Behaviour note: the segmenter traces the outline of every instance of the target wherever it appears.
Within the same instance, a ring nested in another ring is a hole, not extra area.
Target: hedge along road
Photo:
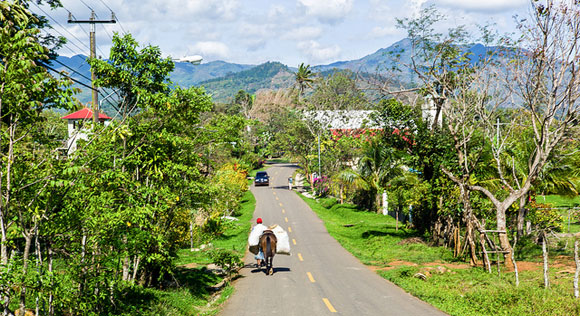
[[[280,164],[267,169],[270,176],[270,187],[251,187],[257,201],[253,219],[261,217],[267,226],[274,224],[281,225],[289,234],[292,256],[276,255],[273,260],[274,272],[272,276],[266,275],[265,268],[258,269],[254,266],[256,262],[252,254],[248,252],[244,258],[245,266],[240,272],[242,277],[235,282],[235,292],[226,303],[221,313],[222,316],[269,315],[296,315],[300,316],[315,315],[445,315],[444,313],[412,296],[365,267],[361,262],[345,250],[328,233],[323,223],[302,199],[295,192],[288,189],[288,179],[295,170],[294,166],[287,164]]]

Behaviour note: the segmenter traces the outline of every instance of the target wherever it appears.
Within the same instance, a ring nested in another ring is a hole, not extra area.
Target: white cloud
[[[291,30],[286,33],[283,37],[285,39],[298,41],[302,41],[319,38],[322,34],[323,29],[319,27],[309,26],[305,26],[303,27],[299,27]]]
[[[379,38],[383,37],[396,35],[400,33],[400,30],[393,26],[389,26],[383,27],[375,26],[369,34],[370,38]]]
[[[324,47],[317,42],[312,40],[298,43],[297,47],[311,60],[308,61],[319,63],[325,62],[334,61],[340,56],[341,50],[339,46],[337,45],[328,46]]]
[[[318,18],[321,22],[333,24],[345,18],[351,11],[353,3],[353,0],[298,0],[299,4],[306,9],[306,14]]]
[[[221,42],[213,41],[208,41],[204,42],[199,42],[192,46],[188,47],[188,50],[197,54],[202,55],[203,59],[208,61],[220,59],[226,59],[230,57],[230,51],[227,45]]]
[[[272,5],[269,10],[268,12],[268,16],[269,20],[278,20],[283,18],[287,18],[288,13],[285,7],[280,5]]]
[[[418,17],[423,6],[427,1],[428,0],[411,0],[411,17],[415,18]],[[446,0],[442,0],[444,1]]]
[[[463,9],[469,11],[492,12],[497,12],[504,11],[510,9],[516,9],[526,5],[530,1],[526,0],[460,0],[437,0],[436,2],[444,6],[448,6],[450,8],[459,9]],[[419,2],[426,2],[423,0],[413,0]]]
[[[232,20],[236,18],[240,5],[239,0],[174,0],[170,1],[164,0],[127,0],[123,7],[130,7],[132,11],[131,13],[136,14],[135,11],[140,11],[139,13],[142,19],[164,19],[170,16],[173,21],[178,20],[192,20],[213,19]]]

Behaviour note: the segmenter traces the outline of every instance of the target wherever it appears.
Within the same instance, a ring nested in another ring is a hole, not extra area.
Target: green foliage
[[[333,198],[323,198],[318,200],[321,206],[327,209],[330,209],[338,203],[337,199]]]
[[[304,65],[304,63],[301,63],[298,68],[298,70],[295,74],[295,79],[296,83],[294,83],[298,86],[299,90],[299,96],[302,95],[307,87],[312,89],[313,88],[312,84],[315,80],[312,78],[314,74],[310,68],[310,65]]]
[[[238,91],[243,90],[250,94],[254,94],[260,89],[275,89],[286,88],[291,86],[294,78],[292,73],[287,66],[277,62],[268,62],[250,69],[231,74],[218,78],[201,82],[199,85],[205,87],[212,96],[216,102],[230,103]]]
[[[210,252],[210,256],[213,262],[217,265],[225,269],[229,279],[231,278],[231,274],[239,268],[243,266],[243,262],[241,256],[233,251],[224,249],[217,249]]]
[[[316,84],[316,88],[313,93],[309,98],[307,102],[312,107],[318,110],[360,110],[369,108],[369,103],[361,89],[357,87],[354,73],[348,70],[342,70],[333,73],[327,77],[319,79]]]

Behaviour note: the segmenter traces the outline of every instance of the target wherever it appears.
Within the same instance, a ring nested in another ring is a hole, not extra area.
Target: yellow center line
[[[282,209],[282,213],[284,214],[285,213],[285,209]]]
[[[283,204],[281,203],[278,204],[280,205],[278,206],[283,207]]]
[[[316,282],[311,273],[309,272],[307,272],[307,275],[309,279],[312,283],[315,283]]]
[[[279,197],[276,196],[276,200],[279,200]]]
[[[288,222],[288,218],[286,216],[285,218],[285,222]]]
[[[290,226],[289,225],[288,230],[291,234],[292,230]]]
[[[302,256],[301,253],[299,253],[297,254],[300,261],[304,261]]]
[[[293,245],[296,245],[296,240],[294,239],[292,239]]]
[[[276,195],[276,193],[277,192],[273,191],[273,194]]]
[[[323,300],[325,304],[329,310],[330,312],[335,313],[337,312],[334,308],[330,302],[327,298],[323,298]]]

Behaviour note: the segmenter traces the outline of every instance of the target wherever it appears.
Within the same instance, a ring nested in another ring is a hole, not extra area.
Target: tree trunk
[[[490,272],[491,274],[491,264],[486,250],[485,247],[484,233],[482,231],[480,234],[480,244],[482,249],[483,255],[483,262],[484,270],[487,270],[489,274]]]
[[[1,235],[0,244],[0,264],[7,265],[8,261],[7,240],[7,228],[5,216],[5,209],[2,204],[0,200],[0,231]],[[2,195],[2,172],[0,172],[0,199],[3,199]]]
[[[521,197],[520,196],[519,205],[517,220],[517,238],[520,239],[523,235],[524,224],[525,218],[527,211],[525,207],[526,206],[527,194],[526,194]]]
[[[546,238],[545,233],[543,233],[542,240],[543,261],[543,270],[544,282],[544,286],[546,289],[549,288],[549,278],[548,263],[548,259],[547,242]]]
[[[513,269],[513,265],[511,261],[511,255],[512,249],[508,237],[507,232],[506,221],[505,208],[497,209],[496,217],[497,221],[497,230],[502,232],[498,233],[500,245],[502,250],[505,251],[504,256],[504,262],[507,269],[511,271]]]
[[[122,280],[124,281],[128,281],[130,272],[129,269],[130,263],[129,254],[125,254],[123,261],[122,272]],[[127,237],[125,236],[123,236],[123,246],[124,244],[126,251],[127,243]]]
[[[519,285],[519,274],[517,264],[515,258],[515,248],[518,240],[517,236],[514,241],[514,243],[512,247],[511,258],[512,263],[513,263],[515,275],[515,282],[517,288]]]
[[[49,316],[53,316],[54,314],[54,292],[53,288],[54,284],[53,265],[53,252],[52,247],[50,243],[47,243],[48,257],[48,270],[50,278],[50,288],[48,300],[48,312]]]
[[[133,284],[136,278],[140,263],[140,258],[139,256],[135,256],[134,260],[133,271],[132,280]]]
[[[22,273],[25,277],[27,273],[28,264],[28,260],[30,252],[31,242],[32,244],[32,236],[29,234],[24,234],[25,242],[25,247],[23,253],[23,262]],[[19,309],[20,315],[25,315],[26,301],[26,293],[27,287],[23,284],[21,284],[20,295]]]
[[[474,234],[473,223],[471,217],[467,224],[466,233],[466,243],[468,243],[470,251],[470,265],[472,266],[476,266],[477,264],[477,253],[476,246],[474,238]]]
[[[576,267],[573,284],[574,288],[574,294],[575,298],[579,298],[578,278],[579,278],[580,270],[580,260],[578,254],[579,243],[578,240],[575,240],[574,247],[574,258]]]

